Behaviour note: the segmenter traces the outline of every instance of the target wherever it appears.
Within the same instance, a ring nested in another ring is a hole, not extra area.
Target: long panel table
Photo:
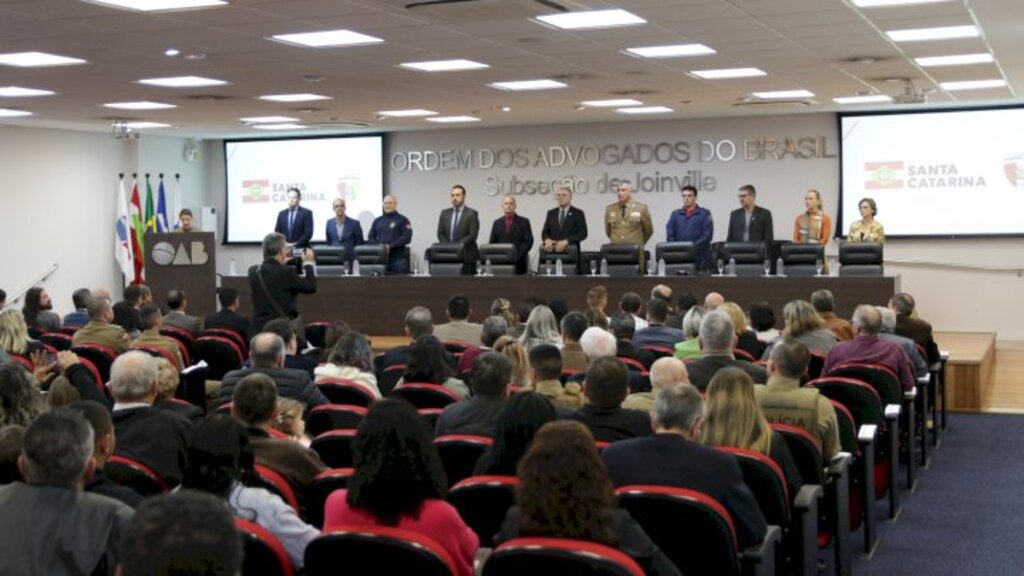
[[[566,301],[570,309],[584,310],[586,292],[594,285],[604,285],[608,291],[609,309],[614,310],[622,294],[632,291],[647,299],[653,286],[663,283],[673,288],[673,297],[685,291],[693,292],[701,300],[708,291],[717,291],[745,308],[751,302],[762,300],[771,303],[781,328],[783,304],[794,299],[809,299],[812,292],[824,288],[835,293],[838,315],[848,319],[857,305],[863,303],[884,305],[899,288],[899,276],[862,278],[856,277],[697,277],[675,278],[648,277],[620,278],[578,276],[573,277],[520,276],[510,277],[357,277],[319,278],[317,294],[299,296],[300,310],[303,321],[342,320],[360,332],[379,335],[402,335],[405,311],[414,306],[421,305],[431,309],[436,323],[444,322],[447,299],[456,293],[469,297],[472,309],[471,320],[479,322],[486,316],[492,301],[499,297],[508,298],[515,306],[529,296],[537,296],[549,300],[560,298]],[[252,315],[249,281],[246,277],[223,277],[223,286],[237,288],[240,294],[243,314]]]

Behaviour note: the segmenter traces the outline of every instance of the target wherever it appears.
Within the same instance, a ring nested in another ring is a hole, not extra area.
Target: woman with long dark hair
[[[477,460],[474,475],[502,475],[515,476],[518,463],[529,447],[533,439],[541,427],[549,422],[556,420],[556,412],[552,401],[541,394],[525,391],[514,394],[507,400],[499,413],[493,434],[494,444]]]
[[[429,383],[441,385],[456,393],[463,399],[469,397],[471,393],[467,385],[462,381],[452,376],[453,368],[448,364],[446,352],[440,340],[429,334],[418,337],[411,345],[409,353],[409,360],[405,371],[397,386],[407,383]]]
[[[325,378],[341,378],[351,380],[364,385],[372,391],[377,398],[381,397],[373,367],[372,356],[372,350],[368,339],[361,333],[350,331],[337,340],[327,354],[327,362],[314,368],[315,381],[319,382]]]

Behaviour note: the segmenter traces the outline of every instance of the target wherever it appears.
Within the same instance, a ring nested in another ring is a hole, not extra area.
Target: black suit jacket
[[[277,386],[278,395],[296,400],[305,404],[308,411],[319,405],[328,404],[329,401],[315,385],[309,373],[303,370],[287,368],[254,368],[248,367],[231,371],[224,375],[221,386],[212,404],[216,407],[231,402],[235,387],[239,381],[250,374],[256,372],[264,374],[272,378]]]
[[[686,364],[690,383],[704,393],[711,379],[718,370],[727,367],[738,367],[748,373],[755,383],[764,384],[767,380],[767,374],[765,368],[745,360],[740,360],[724,355],[705,355],[695,361]]]
[[[895,334],[909,338],[924,348],[927,356],[927,362],[931,365],[940,360],[940,354],[936,343],[933,338],[933,330],[931,325],[926,321],[910,316],[902,315],[898,315],[896,321]]]
[[[753,212],[750,225],[749,242],[765,242],[770,243],[774,241],[774,236],[772,215],[770,211],[759,206],[755,206]],[[743,207],[731,212],[727,238],[726,242],[743,242],[743,234],[745,226],[745,219]]]
[[[315,293],[317,287],[313,265],[305,265],[305,276],[300,276],[293,266],[284,265],[273,259],[267,259],[262,264],[250,267],[248,274],[253,303],[254,314],[252,329],[258,333],[269,320],[284,316],[293,319],[298,317],[297,295],[301,293]],[[259,282],[262,276],[263,283]],[[262,288],[265,283],[266,289]]]
[[[542,231],[542,240],[566,240],[571,244],[578,245],[589,236],[584,212],[574,206],[569,206],[564,223],[561,227],[558,222],[560,208],[556,207],[548,211]]]
[[[141,331],[141,323],[138,311],[133,305],[126,301],[121,301],[112,306],[114,317],[113,323],[122,327],[127,332],[137,332]]]
[[[516,263],[516,274],[525,274],[528,269],[529,255],[534,242],[530,221],[524,217],[515,214],[510,229],[506,232],[504,215],[497,219],[493,223],[488,243],[510,243],[515,245]]]
[[[596,407],[590,404],[586,404],[578,410],[568,415],[569,419],[579,421],[588,427],[597,441],[613,442],[652,434],[652,426],[649,413],[638,410],[624,409],[618,406],[608,408]]]
[[[214,314],[207,316],[204,320],[204,324],[207,329],[214,328],[231,330],[239,334],[245,342],[249,342],[250,329],[251,323],[249,319],[240,315],[229,309],[224,309]]]
[[[288,218],[290,209],[286,209],[279,212],[275,228],[275,232],[283,234],[286,238],[287,242],[295,244],[296,246],[305,248],[309,247],[313,232],[313,216],[311,210],[299,206],[297,207],[291,233],[288,232]]]
[[[438,242],[444,244],[463,244],[463,263],[471,264],[477,261],[479,257],[477,242],[479,231],[479,218],[476,210],[463,205],[456,232],[456,237],[451,238],[451,227],[454,208],[450,207],[442,210],[438,220],[437,237]]]
[[[172,412],[151,407],[141,407],[114,411],[112,417],[115,432],[116,442],[115,454],[137,460],[143,463],[172,485],[180,484],[187,460],[187,449],[192,431],[192,423],[183,416]]]

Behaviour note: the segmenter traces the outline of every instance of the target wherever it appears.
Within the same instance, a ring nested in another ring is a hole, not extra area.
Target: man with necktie
[[[559,187],[555,194],[558,205],[547,212],[546,219],[542,230],[543,248],[546,252],[564,253],[568,246],[575,245],[579,254],[580,245],[588,236],[586,219],[583,211],[571,205],[572,199],[572,190],[568,187]]]
[[[464,205],[466,193],[464,186],[454,185],[450,192],[452,207],[442,210],[439,218],[437,232],[437,241],[441,244],[461,244],[463,257],[463,275],[470,275],[474,274],[474,265],[479,257],[477,242],[479,227],[478,212]]]
[[[274,232],[284,235],[287,243],[299,248],[308,248],[313,234],[313,218],[312,211],[300,206],[301,198],[301,191],[293,187],[287,190],[288,208],[279,212]]]

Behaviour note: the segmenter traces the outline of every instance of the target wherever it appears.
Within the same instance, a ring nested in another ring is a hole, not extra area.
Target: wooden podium
[[[166,296],[168,291],[175,288],[185,290],[187,298],[187,314],[203,317],[217,310],[215,234],[211,232],[190,233],[146,233],[145,238],[145,266],[146,284],[152,291],[155,304],[166,310]]]

